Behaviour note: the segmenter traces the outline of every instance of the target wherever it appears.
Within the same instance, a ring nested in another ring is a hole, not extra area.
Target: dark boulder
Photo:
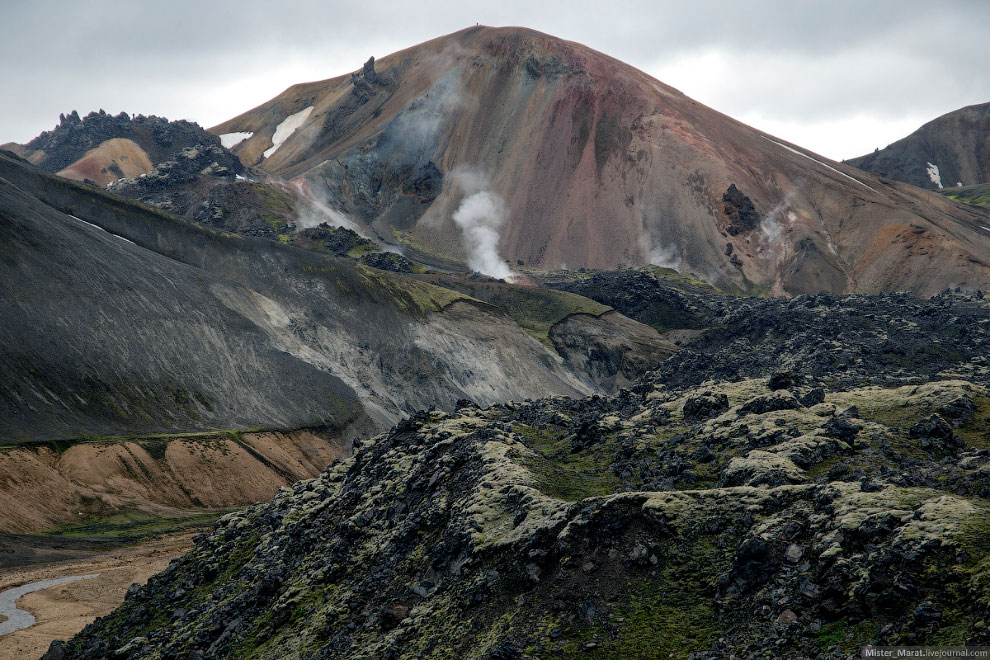
[[[920,440],[922,448],[939,450],[956,449],[964,446],[963,441],[954,434],[951,426],[939,414],[933,414],[921,420],[909,429],[909,436]]]
[[[723,211],[728,221],[728,233],[733,236],[756,229],[762,220],[762,215],[757,212],[751,199],[740,191],[735,184],[731,184],[722,197],[724,205]]]
[[[365,265],[382,270],[400,273],[413,273],[412,262],[404,256],[398,254],[386,252],[378,252],[380,253],[367,254],[361,257],[360,262]]]
[[[781,390],[768,395],[764,395],[755,397],[744,403],[739,410],[739,414],[763,414],[777,411],[798,409],[802,406],[790,391]]]
[[[710,418],[728,409],[728,399],[726,394],[722,393],[705,392],[701,394],[690,396],[685,400],[683,407],[683,414],[685,419],[690,420],[701,420]]]

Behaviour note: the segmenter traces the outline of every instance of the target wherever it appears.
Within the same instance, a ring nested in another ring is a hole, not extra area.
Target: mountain
[[[503,260],[517,268],[548,270],[651,264],[678,268],[728,290],[766,290],[776,293],[906,290],[929,296],[949,286],[990,289],[990,235],[980,229],[988,214],[823,158],[728,118],[628,65],[586,47],[526,29],[477,26],[368,62],[354,74],[293,86],[267,103],[211,128],[247,166],[286,182],[334,225],[345,219],[376,240],[400,246],[408,256],[440,266],[504,271]],[[498,239],[466,249],[464,238],[475,241],[479,225]]]
[[[46,131],[25,145],[6,144],[1,147],[10,150],[46,171],[77,181],[85,181],[104,187],[118,179],[149,174],[160,164],[179,159],[189,150],[211,153],[215,174],[222,167],[230,178],[244,171],[239,160],[222,148],[220,140],[194,123],[183,121],[169,121],[161,117],[139,115],[132,118],[126,112],[112,116],[101,110],[82,117],[75,111],[60,116],[59,124],[51,131]]]
[[[870,154],[844,161],[867,172],[930,190],[937,190],[990,183],[990,102],[962,108],[932,120],[910,135]]]
[[[386,428],[417,408],[435,405],[450,409],[461,398],[484,403],[554,393],[574,395],[600,391],[627,382],[677,349],[651,330],[581,296],[493,282],[475,286],[476,297],[415,278],[265,240],[214,232],[153,209],[38,170],[13,155],[0,153],[0,329],[2,372],[0,379],[0,438],[4,443],[228,429],[326,427],[351,437],[372,428]],[[483,302],[487,289],[514,291],[504,306]],[[639,359],[622,358],[629,351]]]
[[[944,294],[925,301],[909,295],[802,296],[792,300],[730,298],[657,280],[636,280],[638,288],[711,316],[711,330],[635,385],[612,396],[569,399],[557,397],[483,407],[463,402],[453,413],[424,410],[367,443],[317,477],[280,492],[271,502],[225,516],[192,550],[142,587],[133,587],[120,609],[88,626],[74,639],[53,644],[44,660],[96,658],[466,658],[470,659],[605,658],[854,657],[864,645],[984,645],[990,643],[988,508],[990,493],[990,299],[972,294]],[[618,272],[589,286],[604,293]]]

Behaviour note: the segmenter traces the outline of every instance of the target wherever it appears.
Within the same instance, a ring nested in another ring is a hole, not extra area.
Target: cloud
[[[76,109],[83,113],[99,108],[190,119],[209,127],[254,107],[295,83],[332,77],[358,70],[363,62],[474,24],[523,25],[584,44],[636,66],[723,112],[748,121],[765,122],[760,128],[835,159],[866,153],[890,140],[854,125],[911,125],[968,104],[990,101],[990,79],[983,72],[990,48],[983,32],[990,21],[990,4],[979,0],[947,0],[934,11],[930,2],[895,0],[786,3],[758,0],[746,3],[700,0],[691,3],[639,0],[614,3],[504,0],[480,3],[429,0],[413,5],[393,0],[370,4],[300,0],[273,11],[269,2],[246,0],[235,5],[177,0],[170,4],[9,0],[0,7],[2,24],[19,26],[0,42],[0,58],[19,65],[0,68],[0,86],[9,100],[0,119],[0,141],[25,141],[55,124],[59,113]],[[45,35],[45,48],[36,47],[37,35]],[[827,148],[844,140],[841,151]]]

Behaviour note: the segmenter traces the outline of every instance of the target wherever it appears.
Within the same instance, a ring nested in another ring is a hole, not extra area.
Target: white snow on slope
[[[774,140],[765,136],[761,137],[791,152],[804,157],[832,171],[861,185],[874,192],[879,194],[878,191],[861,181],[802,152]]]
[[[313,110],[314,106],[310,106],[299,112],[289,116],[278,125],[272,137],[273,146],[263,152],[264,157],[268,158],[274,154],[278,149],[305,121]]]
[[[68,216],[89,226],[132,244],[136,245],[134,242],[122,236],[112,233],[97,225],[86,221],[71,214]]]
[[[927,172],[930,179],[939,189],[943,189],[943,186],[938,166],[931,163],[927,161]]]
[[[990,227],[988,227],[981,225],[981,228],[988,232],[990,232]]]
[[[221,143],[224,148],[230,149],[248,138],[252,137],[253,132],[233,132],[231,133],[223,134],[219,136]]]

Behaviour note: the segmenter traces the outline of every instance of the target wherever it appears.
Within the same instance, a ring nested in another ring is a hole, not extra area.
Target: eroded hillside
[[[963,310],[983,310],[962,335],[961,349],[928,371],[873,341],[891,323],[908,323],[896,298],[799,298],[784,307],[754,313],[785,339],[791,322],[808,312],[802,341],[818,345],[786,371],[776,370],[776,343],[744,342],[742,329],[733,346],[751,353],[752,377],[727,376],[689,349],[674,358],[692,366],[690,376],[679,380],[663,369],[614,396],[571,400],[559,397],[485,407],[462,401],[455,413],[421,412],[368,443],[318,477],[280,492],[272,502],[223,518],[191,553],[129,595],[123,606],[47,656],[161,658],[193,653],[215,658],[532,658],[536,657],[709,658],[752,655],[846,657],[864,644],[987,644],[989,631],[987,499],[990,495],[990,380],[985,353],[965,354],[988,341],[987,299],[947,294],[934,301],[911,301],[914,314],[961,318]],[[828,360],[831,315],[866,303],[872,307],[846,342],[865,361]],[[940,325],[912,325],[913,332],[935,344],[947,339]]]

